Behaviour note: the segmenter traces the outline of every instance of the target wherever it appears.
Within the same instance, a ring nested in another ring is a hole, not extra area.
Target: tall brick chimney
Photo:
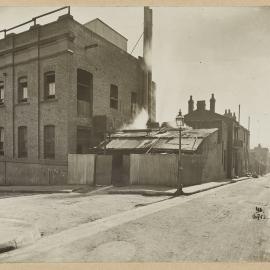
[[[151,104],[152,82],[152,15],[152,9],[148,7],[144,7],[144,23],[143,44],[143,48],[144,70],[144,100],[143,104],[148,113],[148,115],[150,122],[152,121],[151,116]]]
[[[192,98],[192,95],[191,95],[189,100],[188,103],[188,113],[189,113],[193,112],[194,108],[194,102]]]
[[[210,110],[211,112],[215,112],[215,105],[216,99],[214,98],[214,94],[212,94],[210,101]]]
[[[205,100],[200,100],[202,101],[197,101],[197,110],[200,111],[204,111],[206,106],[205,105]]]

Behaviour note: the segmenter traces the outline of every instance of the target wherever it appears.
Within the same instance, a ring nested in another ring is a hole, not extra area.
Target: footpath
[[[175,191],[176,193],[176,188],[162,187],[151,186],[147,186],[133,185],[135,186],[116,187],[112,187],[106,191],[107,193],[112,194],[140,194],[146,196],[174,196]],[[234,183],[245,180],[250,179],[250,177],[243,177],[239,178],[231,179],[226,179],[222,181],[209,182],[197,185],[186,187],[183,188],[184,195],[188,196],[194,194],[222,186]]]

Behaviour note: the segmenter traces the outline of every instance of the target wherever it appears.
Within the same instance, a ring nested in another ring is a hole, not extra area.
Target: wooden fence
[[[69,154],[68,157],[68,184],[85,184],[92,185],[94,184],[95,166],[95,155],[93,154]]]
[[[84,154],[68,154],[68,184],[82,184],[93,185],[95,184],[100,185],[111,185],[112,158],[110,155],[106,155]]]
[[[175,187],[177,186],[178,154],[131,154],[130,157],[130,184],[137,185],[155,185]],[[203,181],[202,180],[203,158],[199,155],[182,155],[182,160],[183,170],[181,175],[181,179],[183,186],[187,186],[199,184]]]
[[[132,154],[130,157],[130,183],[138,185],[151,185],[170,186],[175,187],[177,184],[177,155],[175,154]]]

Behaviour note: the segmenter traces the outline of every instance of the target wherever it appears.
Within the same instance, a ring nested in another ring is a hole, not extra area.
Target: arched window
[[[0,127],[0,155],[4,155],[4,128],[2,127]]]
[[[49,71],[44,74],[44,98],[47,99],[51,99],[55,98],[55,71]]]
[[[27,127],[25,126],[22,126],[18,127],[18,156],[19,158],[23,157],[27,157],[28,152],[27,149]]]
[[[45,160],[47,158],[54,159],[55,157],[55,126],[53,125],[47,125],[45,126],[44,127],[44,156]]]
[[[28,96],[28,88],[27,77],[20,77],[18,80],[18,102],[27,102]]]
[[[0,81],[0,104],[3,104],[4,102],[4,81]]]

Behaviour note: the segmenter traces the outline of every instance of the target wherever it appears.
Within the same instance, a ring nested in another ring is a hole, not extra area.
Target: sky
[[[197,100],[206,100],[206,106],[209,110],[209,99],[213,92],[216,99],[216,112],[223,114],[226,108],[238,114],[238,105],[241,104],[241,111],[240,122],[243,126],[248,127],[248,116],[251,120],[250,131],[251,135],[250,140],[251,148],[260,143],[266,147],[270,147],[270,93],[270,7],[153,7],[153,49],[152,53],[153,69],[153,79],[157,85],[157,120],[161,122],[174,120],[180,108],[185,115],[187,111],[187,103],[190,95],[192,95],[196,105]],[[143,31],[143,7],[71,7],[71,13],[77,22],[84,23],[98,17],[128,39],[128,52],[130,52]],[[57,7],[0,7],[0,28],[7,28],[28,20],[42,13],[55,9]],[[51,15],[37,22],[43,24],[55,20],[61,13]],[[133,53],[134,56],[142,55],[142,38]],[[21,28],[18,32],[28,28]]]

